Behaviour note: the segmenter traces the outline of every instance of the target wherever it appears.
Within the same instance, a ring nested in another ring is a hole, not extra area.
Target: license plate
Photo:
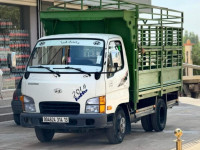
[[[46,123],[69,123],[69,117],[43,117],[43,122]]]

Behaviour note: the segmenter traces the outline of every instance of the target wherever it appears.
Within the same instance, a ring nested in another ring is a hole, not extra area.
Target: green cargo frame
[[[123,38],[126,50],[129,68],[130,78],[130,101],[133,101],[135,111],[137,108],[137,104],[139,100],[155,96],[163,96],[163,94],[181,90],[182,84],[182,53],[183,21],[183,12],[155,6],[138,4],[137,3],[127,2],[119,0],[118,1],[112,0],[107,1],[99,0],[72,0],[65,2],[57,2],[58,4],[53,7],[51,7],[46,11],[41,11],[40,16],[41,20],[43,23],[46,34],[47,35],[70,33],[102,33],[115,34],[119,35]],[[68,8],[72,5],[80,7],[80,10],[73,11]]]

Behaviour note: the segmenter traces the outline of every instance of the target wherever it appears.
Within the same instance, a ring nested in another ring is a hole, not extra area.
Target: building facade
[[[189,38],[185,44],[184,43],[185,51],[185,63],[187,64],[191,64],[192,65],[193,64],[192,55],[192,48],[194,44],[190,42],[192,41],[189,40]],[[193,68],[185,68],[185,76],[193,76]]]

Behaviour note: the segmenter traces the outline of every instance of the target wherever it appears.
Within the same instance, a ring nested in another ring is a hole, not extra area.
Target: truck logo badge
[[[87,75],[83,75],[83,79],[84,78],[90,77]]]
[[[40,44],[38,45],[42,46],[46,43],[44,42],[40,42]]]
[[[100,41],[96,41],[92,44],[96,45],[100,45]]]
[[[54,92],[57,94],[58,94],[62,93],[62,89],[57,88],[53,90],[55,91]]]
[[[39,85],[39,83],[28,83],[28,85]]]

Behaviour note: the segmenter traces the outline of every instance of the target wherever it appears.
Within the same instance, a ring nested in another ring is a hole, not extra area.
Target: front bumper
[[[105,128],[109,127],[113,125],[112,122],[113,114],[108,114],[110,115],[104,114],[88,114],[70,115],[57,115],[49,114],[31,113],[22,113],[21,116],[21,125],[25,127],[38,127],[48,129],[52,129],[64,132],[71,132],[84,130],[86,129]],[[47,117],[69,117],[69,123],[44,123],[42,122],[42,118],[46,116]]]

